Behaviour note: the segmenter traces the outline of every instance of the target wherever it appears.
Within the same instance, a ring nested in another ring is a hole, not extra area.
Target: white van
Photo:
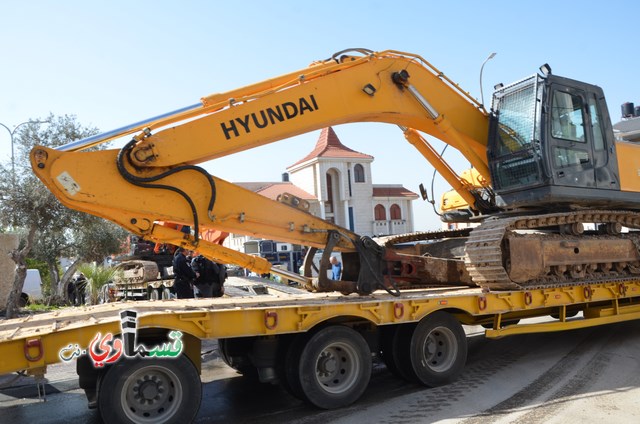
[[[42,298],[42,280],[38,269],[27,269],[27,274],[24,283],[22,291],[21,300],[26,304],[29,300],[40,299]]]

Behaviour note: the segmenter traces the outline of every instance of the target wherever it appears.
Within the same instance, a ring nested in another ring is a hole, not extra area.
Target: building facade
[[[386,185],[374,184],[370,165],[374,160],[373,156],[352,150],[341,143],[332,127],[323,129],[315,147],[308,155],[287,168],[290,181],[317,199],[320,217],[361,235],[374,236],[413,232],[413,218],[412,201],[418,198],[416,194],[399,185]]]
[[[376,236],[405,233],[414,231],[414,225],[412,203],[419,196],[398,184],[374,184],[370,165],[374,160],[373,156],[350,149],[341,142],[332,127],[322,129],[315,147],[308,155],[288,167],[281,182],[266,182],[234,183],[274,200],[281,194],[289,193],[310,202],[310,213],[361,235]],[[252,238],[231,235],[224,244],[238,251],[244,251],[242,246]]]

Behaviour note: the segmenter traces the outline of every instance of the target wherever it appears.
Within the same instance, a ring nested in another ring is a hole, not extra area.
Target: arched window
[[[396,204],[392,204],[390,208],[390,219],[393,220],[400,220],[402,219],[402,215],[400,207]]]
[[[365,181],[365,176],[364,167],[360,164],[356,164],[354,167],[354,181],[357,183],[364,183]]]
[[[377,204],[374,209],[374,212],[375,220],[378,221],[386,220],[386,211],[384,206],[380,204]]]
[[[327,199],[325,203],[325,213],[332,213],[334,212],[333,205],[334,196],[333,195],[333,180],[330,173],[327,173],[326,176]]]

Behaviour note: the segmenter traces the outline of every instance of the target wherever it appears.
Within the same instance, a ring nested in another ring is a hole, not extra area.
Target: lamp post
[[[14,136],[19,127],[31,123],[38,124],[49,123],[49,121],[26,121],[16,125],[12,131],[9,127],[2,123],[0,123],[0,126],[4,127],[8,131],[10,135],[11,141],[11,152],[12,174],[15,179],[15,167],[14,144]]]
[[[497,53],[493,52],[488,56],[482,64],[481,66],[480,73],[480,84],[481,98],[481,102],[483,109],[484,107],[484,100],[483,93],[482,78],[483,68],[487,62],[495,57]]]

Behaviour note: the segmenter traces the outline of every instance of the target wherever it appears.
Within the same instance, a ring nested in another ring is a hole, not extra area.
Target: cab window
[[[595,95],[589,98],[589,109],[591,117],[591,121],[593,131],[594,149],[597,151],[601,151],[605,149],[604,140],[604,129],[601,123],[602,121],[600,111],[597,105]]]
[[[585,142],[584,124],[582,110],[583,104],[582,97],[559,91],[555,91],[553,95],[551,117],[552,123],[551,128],[553,137],[566,140],[580,142]]]
[[[555,164],[557,168],[580,165],[584,165],[589,163],[589,155],[587,151],[583,150],[560,147],[555,147]]]

